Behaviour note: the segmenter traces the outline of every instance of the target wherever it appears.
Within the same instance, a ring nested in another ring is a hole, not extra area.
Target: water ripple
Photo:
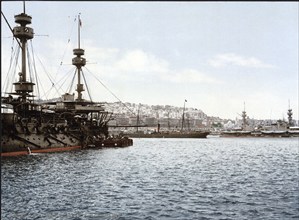
[[[266,219],[299,219],[299,190],[298,139],[253,139],[229,139],[213,138],[200,140],[196,139],[185,140],[175,139],[135,139],[133,147],[46,154],[39,154],[14,158],[2,158],[1,163],[1,184],[2,196],[1,219],[6,220],[58,219],[69,220],[91,220],[102,219],[106,220],[163,219]]]

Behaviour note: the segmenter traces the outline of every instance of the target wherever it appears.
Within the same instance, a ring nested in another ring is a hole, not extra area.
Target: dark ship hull
[[[250,131],[225,131],[223,132],[222,132],[220,136],[223,137],[248,137],[253,136]]]
[[[113,138],[109,138],[101,140],[94,140],[84,144],[79,140],[72,135],[62,134],[49,135],[41,134],[30,134],[32,135],[20,134],[8,135],[2,134],[1,141],[1,156],[12,156],[25,155],[33,153],[43,153],[58,152],[75,150],[86,149],[99,149],[109,147],[126,147],[134,145],[132,139],[125,137]]]
[[[207,134],[208,136],[210,132],[191,132],[187,133],[175,132],[163,132],[159,133],[153,133],[149,134],[139,133],[128,134],[129,137],[134,138],[207,138]]]
[[[286,131],[248,131],[238,132],[226,131],[221,133],[221,137],[298,137],[299,135],[299,133],[298,133],[294,131],[284,130]]]
[[[57,152],[91,148],[114,147],[125,147],[133,145],[132,140],[125,137],[121,137],[109,138],[107,131],[108,129],[106,125],[100,125],[100,126],[93,124],[91,120],[78,121],[76,117],[61,118],[57,116],[57,113],[50,116],[39,111],[39,117],[35,117],[31,116],[23,117],[19,114],[15,113],[5,113],[2,110],[1,117],[1,127],[2,131],[1,136],[1,156],[13,156],[34,153],[40,153]]]

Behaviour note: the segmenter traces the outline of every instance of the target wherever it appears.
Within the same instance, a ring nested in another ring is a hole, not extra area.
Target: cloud
[[[109,63],[116,60],[114,59],[117,59],[117,55],[119,54],[119,49],[115,48],[103,48],[87,47],[89,48],[85,49],[86,53],[86,59],[91,62],[94,62],[98,60],[105,63],[107,62]]]
[[[128,71],[136,73],[137,72],[145,74],[153,74],[162,73],[168,71],[168,64],[165,60],[159,59],[153,55],[152,54],[148,54],[143,51],[139,49],[135,49],[135,50],[128,51],[114,64],[115,66],[118,70],[127,72]]]
[[[206,74],[195,69],[188,68],[184,68],[179,70],[175,69],[176,70],[172,69],[170,63],[166,60],[159,58],[153,54],[147,53],[140,49],[127,50],[125,51],[117,49],[98,49],[93,48],[93,54],[106,53],[110,55],[101,54],[103,55],[97,57],[92,55],[93,59],[97,58],[97,62],[99,66],[100,72],[112,78],[116,78],[120,79],[131,80],[145,81],[149,80],[158,80],[167,82],[178,83],[217,83],[217,80],[212,78]],[[109,58],[109,62],[107,58]]]
[[[214,67],[233,66],[251,67],[256,68],[273,68],[274,66],[270,64],[267,64],[258,59],[254,57],[245,57],[232,53],[224,53],[226,54],[221,54],[217,55],[213,58],[209,60],[208,61],[209,64]]]
[[[177,83],[218,83],[218,81],[212,78],[207,76],[208,75],[200,72],[200,71],[192,69],[186,69],[172,73],[170,71],[163,77],[169,81],[171,81]]]

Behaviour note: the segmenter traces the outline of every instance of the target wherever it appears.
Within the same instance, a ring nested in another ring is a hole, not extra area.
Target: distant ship
[[[248,127],[247,115],[245,109],[245,102],[244,105],[244,110],[242,112],[242,116],[241,114],[242,119],[242,123],[241,127],[232,129],[230,130],[222,131],[221,133],[221,137],[247,137],[252,135],[252,129],[251,131]]]
[[[278,120],[277,122],[272,124],[268,126],[260,126],[257,128],[251,128],[248,126],[247,115],[244,106],[244,110],[242,113],[242,126],[239,128],[232,129],[230,130],[226,130],[221,132],[221,137],[299,137],[299,127],[293,126],[292,111],[289,106],[288,113],[288,122],[282,120]]]
[[[8,96],[1,97],[1,156],[13,156],[34,153],[41,153],[65,151],[87,148],[116,147],[122,147],[134,145],[132,139],[125,137],[110,137],[107,124],[110,119],[111,113],[106,112],[103,107],[91,101],[87,101],[82,98],[83,84],[80,83],[80,76],[81,68],[86,64],[86,60],[82,57],[84,50],[80,48],[80,42],[78,48],[73,50],[75,56],[71,63],[76,66],[78,77],[78,81],[77,88],[78,96],[75,100],[74,94],[64,94],[60,100],[56,102],[41,103],[35,102],[33,93],[35,83],[29,80],[35,77],[27,75],[28,70],[35,69],[27,67],[27,41],[33,39],[34,35],[33,29],[26,26],[30,24],[32,17],[25,13],[25,2],[24,4],[24,12],[15,16],[15,22],[20,24],[12,29],[13,35],[17,42],[21,50],[21,72],[18,73],[18,81],[14,83],[14,92],[7,91]]]
[[[262,127],[261,131],[261,136],[283,137],[299,137],[299,127],[295,126],[293,126],[293,121],[292,114],[293,116],[292,110],[289,105],[288,113],[287,111],[288,119],[288,121],[279,120],[275,123],[270,126],[266,126]]]
[[[177,131],[179,132],[170,131],[172,132],[162,132],[144,133],[135,133],[127,134],[128,137],[133,138],[207,138],[207,136],[211,133],[207,131],[197,131],[183,132]]]
[[[184,126],[185,116],[184,117],[185,111],[185,104],[186,100],[185,99],[182,117],[182,125],[181,130],[163,131],[160,130],[160,125],[158,122],[157,131],[150,132],[146,132],[146,133],[141,131],[132,133],[127,133],[126,135],[131,138],[207,138],[207,137],[210,133],[210,131],[202,131],[200,130],[196,131],[187,130],[189,131],[184,130]],[[139,115],[137,115],[137,124],[139,121]]]

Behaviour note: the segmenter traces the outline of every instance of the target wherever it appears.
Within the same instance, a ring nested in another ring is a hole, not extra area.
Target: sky
[[[299,2],[184,2],[177,1],[173,2],[101,1],[28,1],[26,5],[26,13],[32,17],[32,26],[35,35],[31,45],[36,56],[35,63],[41,85],[40,91],[44,90],[43,98],[58,97],[57,91],[68,92],[74,72],[71,60],[74,56],[72,50],[78,47],[78,15],[80,15],[82,25],[80,29],[80,47],[84,49],[87,63],[83,70],[93,102],[114,102],[118,101],[154,105],[163,105],[182,106],[191,107],[200,109],[208,115],[228,119],[241,118],[240,113],[245,109],[249,118],[260,119],[286,119],[289,106],[293,109],[293,118],[298,120],[298,10]],[[1,82],[7,76],[13,41],[12,35],[2,16],[1,18]],[[13,16],[23,12],[23,2],[1,1],[1,10],[12,27],[16,26]],[[82,97],[88,99],[87,90]]]

